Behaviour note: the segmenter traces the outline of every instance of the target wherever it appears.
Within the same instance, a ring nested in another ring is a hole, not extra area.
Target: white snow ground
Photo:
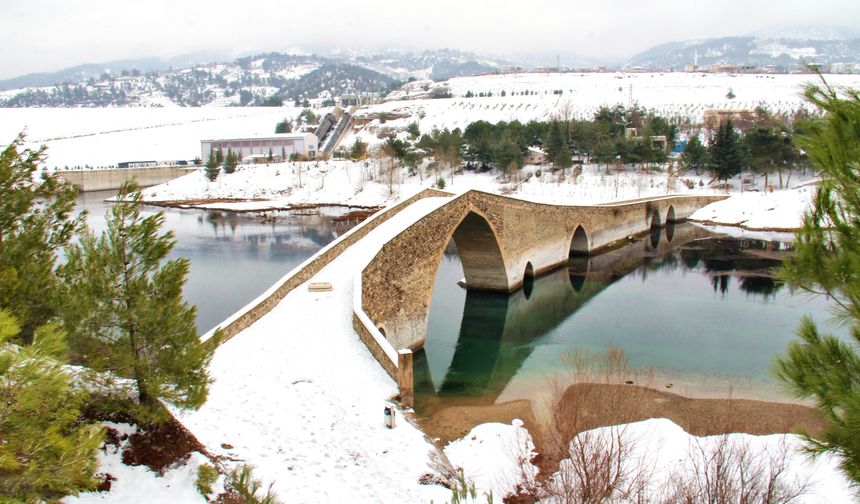
[[[465,437],[449,444],[444,450],[452,464],[463,467],[466,480],[474,481],[479,496],[492,492],[494,497],[503,496],[514,488],[519,468],[511,461],[519,454],[528,454],[534,448],[529,434],[516,419],[512,425],[492,423],[478,425]],[[729,443],[748,445],[751,456],[768,457],[779,454],[783,443],[789,449],[783,481],[789,483],[806,481],[809,485],[805,493],[794,502],[809,504],[836,504],[856,502],[858,495],[838,469],[835,460],[829,454],[812,461],[798,451],[803,442],[797,435],[778,435],[756,436],[745,434],[729,434]],[[688,434],[668,419],[651,419],[617,427],[633,449],[627,460],[634,464],[641,460],[644,468],[651,468],[650,486],[646,495],[654,498],[667,488],[672,471],[689,467],[689,453],[700,446],[712,450],[720,441],[721,436],[697,437]],[[612,427],[594,429],[598,435]],[[534,474],[538,470],[533,467],[529,467]]]

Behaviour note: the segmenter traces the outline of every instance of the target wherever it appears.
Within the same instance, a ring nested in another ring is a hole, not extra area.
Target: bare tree
[[[809,490],[809,477],[797,477],[790,479],[786,472],[789,450],[784,437],[774,451],[766,450],[758,454],[753,452],[748,441],[731,439],[726,435],[722,435],[711,445],[700,439],[690,445],[686,464],[671,474],[664,489],[665,495],[659,500],[664,504],[682,504],[704,502],[710,503],[769,504],[791,503]]]

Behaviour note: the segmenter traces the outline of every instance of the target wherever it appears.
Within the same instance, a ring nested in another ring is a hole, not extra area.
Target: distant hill
[[[0,91],[36,87],[46,87],[64,83],[78,83],[86,81],[91,78],[98,78],[106,73],[115,76],[123,74],[156,72],[165,71],[171,68],[186,68],[194,65],[227,59],[224,55],[208,52],[198,52],[178,56],[170,59],[154,58],[128,59],[102,63],[84,64],[49,73],[32,73],[21,76],[0,81]]]
[[[625,66],[632,67],[679,69],[698,60],[699,67],[707,67],[713,65],[750,65],[758,67],[774,67],[778,71],[791,71],[803,68],[804,63],[812,63],[820,65],[849,64],[860,64],[860,38],[848,39],[824,39],[775,37],[726,37],[695,41],[673,42],[660,45],[638,54],[626,62]]]
[[[49,73],[33,73],[5,80],[0,80],[0,91],[32,87],[44,87],[64,83],[79,83],[93,77],[98,77],[105,73],[118,75],[123,71],[129,72],[135,70],[143,73],[147,72],[165,70],[169,68],[170,64],[158,58],[145,58],[124,60],[95,64],[85,64]]]
[[[225,105],[274,105],[284,102],[333,97],[346,93],[385,93],[410,78],[430,78],[438,80],[497,71],[501,63],[462,51],[444,49],[417,53],[391,51],[369,55],[360,54],[325,56],[271,52],[242,57],[227,63],[212,63],[181,66],[157,59],[128,60],[92,65],[83,65],[54,73],[32,74],[0,82],[0,106],[13,107],[180,106]]]

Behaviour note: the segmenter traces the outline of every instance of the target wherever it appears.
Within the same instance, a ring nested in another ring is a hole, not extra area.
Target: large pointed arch
[[[503,291],[508,292],[508,280],[504,261],[496,234],[486,219],[474,211],[470,211],[462,220],[455,229],[452,236],[457,248],[464,272],[467,289],[473,289]]]

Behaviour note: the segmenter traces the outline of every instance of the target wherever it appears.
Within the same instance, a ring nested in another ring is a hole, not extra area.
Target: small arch
[[[377,328],[381,335],[387,339],[387,336],[386,331],[383,325],[379,325]]]
[[[674,209],[673,205],[670,205],[666,213],[666,223],[672,223],[676,222],[675,210]]]
[[[655,209],[651,212],[649,229],[653,230],[654,228],[658,229],[663,227],[659,212],[659,211]]]
[[[526,299],[529,299],[533,290],[535,277],[534,270],[532,263],[528,262],[526,265],[523,276],[523,291]]]
[[[571,240],[569,250],[569,256],[587,256],[589,253],[589,243],[588,234],[580,224],[576,229]]]

